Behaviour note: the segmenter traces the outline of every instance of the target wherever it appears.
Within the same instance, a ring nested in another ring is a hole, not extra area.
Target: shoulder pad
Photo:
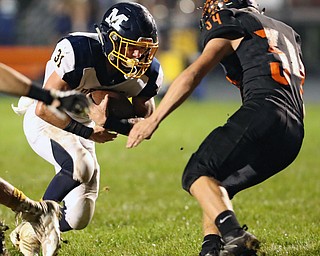
[[[245,34],[244,30],[240,22],[236,17],[234,10],[230,9],[224,9],[219,11],[212,15],[205,21],[203,21],[201,35],[201,46],[204,48],[207,43],[210,39],[217,38],[231,38],[235,39],[244,36]]]
[[[75,58],[73,48],[69,40],[67,39],[62,39],[62,40],[58,42],[54,51],[51,57],[51,61],[55,64],[54,68],[57,73],[61,78],[67,73],[73,70],[74,70],[75,62]]]
[[[159,92],[160,88],[162,85],[164,77],[163,71],[159,61],[155,58],[154,58],[151,65],[145,74],[149,79],[146,86],[139,94],[139,96],[152,97],[156,95]]]

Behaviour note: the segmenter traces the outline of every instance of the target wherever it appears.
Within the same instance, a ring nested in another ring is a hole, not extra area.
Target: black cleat
[[[239,230],[236,236],[228,237],[227,236],[227,241],[224,246],[223,250],[221,250],[219,256],[257,256],[257,252],[259,248],[260,243],[258,239],[253,235],[250,233],[246,231],[248,227],[244,226],[243,229]]]
[[[209,235],[204,238],[204,242],[202,244],[202,249],[200,253],[199,252],[199,256],[218,256],[220,255],[220,251],[223,247],[223,243],[221,237],[217,235]]]
[[[199,256],[219,256],[220,254],[220,250],[213,250],[208,252],[205,254],[201,254],[200,252]]]

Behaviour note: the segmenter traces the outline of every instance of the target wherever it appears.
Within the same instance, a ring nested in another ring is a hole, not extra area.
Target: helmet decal
[[[107,22],[109,26],[114,28],[116,31],[120,30],[120,24],[124,21],[128,21],[129,19],[126,15],[122,14],[120,14],[118,15],[119,10],[115,8],[114,8],[109,16],[105,18],[105,22]]]

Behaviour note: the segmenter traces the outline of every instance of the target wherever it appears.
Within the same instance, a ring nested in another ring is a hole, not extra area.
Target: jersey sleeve
[[[235,12],[230,9],[224,9],[214,14],[203,24],[203,28],[200,37],[200,41],[202,49],[205,47],[209,40],[216,38],[221,38],[236,39],[244,36],[245,32],[239,20],[235,16]]]
[[[57,74],[63,79],[65,75],[66,74],[74,70],[75,68],[75,56],[73,48],[69,40],[65,39],[62,39],[56,46],[54,51],[51,57],[51,62],[54,63],[54,69]]]

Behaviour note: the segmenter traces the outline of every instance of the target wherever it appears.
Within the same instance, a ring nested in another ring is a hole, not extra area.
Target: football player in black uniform
[[[191,93],[205,75],[220,62],[224,68],[228,79],[239,88],[242,98],[242,105],[228,120],[226,124],[213,130],[190,159],[185,169],[182,180],[183,188],[198,200],[203,211],[204,239],[200,256],[255,255],[259,247],[259,240],[240,226],[231,205],[231,199],[240,191],[260,183],[284,169],[293,162],[300,150],[304,136],[302,87],[306,73],[302,61],[299,35],[288,25],[259,13],[256,1],[250,0],[207,0],[204,5],[201,26],[202,53],[172,84],[156,110],[150,117],[134,125],[127,142],[127,148],[135,147],[144,139],[150,137],[157,128],[160,122],[182,103]]]
[[[53,89],[65,91],[74,90],[87,94],[96,90],[109,90],[120,93],[127,97],[132,99],[132,103],[137,119],[149,116],[155,109],[154,97],[158,92],[163,79],[163,73],[158,60],[154,57],[158,47],[158,37],[156,24],[152,16],[146,8],[140,4],[123,2],[111,6],[106,12],[100,25],[95,26],[97,33],[87,33],[79,32],[73,33],[60,40],[57,44],[51,58],[47,63],[44,84],[44,89]],[[132,125],[126,120],[106,117],[107,97],[98,105],[91,104],[89,116],[78,115],[68,112],[66,119],[62,120],[57,118],[49,112],[45,104],[38,102],[33,102],[27,108],[24,119],[24,131],[30,145],[35,152],[54,166],[56,174],[48,186],[44,194],[43,199],[63,202],[63,209],[60,227],[61,231],[77,230],[85,228],[90,222],[93,216],[99,189],[100,169],[95,150],[95,142],[102,143],[115,140],[117,133],[128,134]]]

